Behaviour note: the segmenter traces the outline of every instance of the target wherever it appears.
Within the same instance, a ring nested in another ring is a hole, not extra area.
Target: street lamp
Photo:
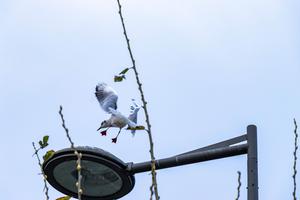
[[[87,200],[111,200],[120,198],[126,195],[133,189],[135,182],[134,174],[149,171],[151,170],[151,161],[139,163],[125,163],[113,155],[99,148],[83,147],[76,147],[77,151],[82,153],[81,169],[82,179],[82,184],[81,186],[83,190],[82,199]],[[206,161],[245,154],[247,154],[248,200],[258,200],[258,183],[257,160],[257,135],[256,126],[250,124],[247,128],[247,134],[243,135],[224,141],[198,149],[178,155],[163,159],[155,160],[156,170],[167,168]],[[49,183],[58,190],[63,193],[76,198],[77,194],[76,182],[77,178],[76,163],[77,157],[74,153],[74,149],[68,148],[56,152],[52,157],[43,164],[43,169]],[[238,144],[245,141],[247,143]]]

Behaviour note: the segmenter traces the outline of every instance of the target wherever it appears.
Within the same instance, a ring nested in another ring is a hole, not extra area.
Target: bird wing
[[[96,86],[96,90],[95,93],[96,97],[100,104],[100,105],[105,112],[111,113],[110,108],[114,109],[115,111],[117,108],[117,104],[118,96],[116,92],[110,87],[105,83],[100,83]]]
[[[134,122],[135,123],[137,123],[137,114],[140,109],[140,106],[136,103],[134,99],[132,99],[132,102],[133,104],[130,109],[131,111],[130,110],[130,114],[128,118],[128,119]]]
[[[130,109],[131,111],[130,110],[130,114],[128,118],[128,119],[136,124],[137,124],[137,116],[139,109],[140,111],[140,106],[136,103],[134,99],[132,99],[132,102],[133,104]],[[134,137],[135,134],[135,130],[132,130],[131,132]]]
[[[129,119],[121,113],[118,111],[112,108],[109,108],[110,113],[115,116],[119,118],[121,118],[126,121],[127,125],[133,128],[135,128],[137,126],[136,123],[135,123]]]

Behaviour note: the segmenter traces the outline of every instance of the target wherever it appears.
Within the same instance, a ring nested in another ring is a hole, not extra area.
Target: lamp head
[[[106,200],[117,199],[129,193],[133,189],[135,182],[134,176],[127,169],[127,165],[115,156],[99,148],[83,147],[76,147],[76,150],[82,154],[81,163],[81,173],[82,177],[81,184],[81,189],[83,190],[82,199],[87,200]],[[54,188],[67,195],[77,198],[77,189],[76,185],[77,179],[77,174],[76,165],[77,157],[74,153],[74,149],[68,148],[56,152],[51,158],[43,163],[43,169],[48,181]]]

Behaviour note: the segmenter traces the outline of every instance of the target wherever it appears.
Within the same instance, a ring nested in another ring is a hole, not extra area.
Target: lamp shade
[[[83,190],[82,197],[83,200],[106,200],[117,199],[129,193],[133,189],[135,182],[134,176],[126,169],[127,165],[122,161],[113,155],[99,148],[83,147],[76,147],[76,150],[82,154],[81,163],[81,173],[82,177],[81,182],[81,189]],[[77,190],[76,183],[78,178],[76,167],[77,156],[74,153],[74,149],[67,148],[56,152],[50,159],[43,163],[43,169],[49,183],[59,191],[67,195],[77,198]]]

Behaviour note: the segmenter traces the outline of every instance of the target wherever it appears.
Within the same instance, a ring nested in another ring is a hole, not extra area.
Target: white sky
[[[282,200],[291,197],[292,185],[293,118],[297,117],[300,125],[299,89],[300,61],[300,26],[299,1],[293,0],[251,0],[237,1],[204,0],[200,1],[158,0],[146,1],[128,0],[122,2],[128,31],[149,106],[155,146],[156,158],[163,158],[204,146],[243,134],[248,124],[258,125],[259,153],[259,177],[260,199]],[[124,83],[113,83],[113,76],[131,64],[124,39],[115,1],[89,0],[63,0],[41,1],[1,0],[0,6],[0,88],[2,92],[0,106],[2,163],[0,169],[2,173],[0,185],[2,199],[43,199],[43,186],[36,161],[32,156],[31,141],[38,141],[45,133],[50,135],[50,148],[57,150],[68,146],[58,114],[59,105],[63,104],[66,121],[76,144],[99,147],[116,155],[126,162],[137,162],[149,160],[147,135],[141,131],[133,138],[127,132],[121,135],[117,145],[111,143],[110,138],[114,136],[117,130],[111,131],[109,137],[102,137],[95,131],[102,120],[108,117],[100,108],[93,94],[95,85],[100,81],[107,82],[119,92],[119,110],[128,114],[130,98],[140,99],[132,73]],[[236,170],[242,171],[242,188],[241,199],[246,199],[246,156],[231,158],[158,171],[159,192],[162,199],[234,199],[236,195],[237,177]],[[122,199],[149,199],[150,174],[136,174],[136,185],[133,191]],[[50,195],[53,200],[62,195],[52,189]]]

